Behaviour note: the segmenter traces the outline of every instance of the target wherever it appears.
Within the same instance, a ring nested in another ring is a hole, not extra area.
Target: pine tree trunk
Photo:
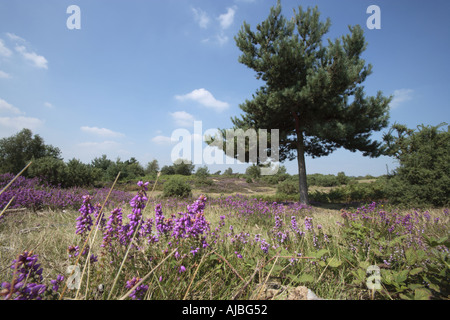
[[[304,142],[304,137],[303,133],[300,129],[300,122],[297,114],[293,112],[293,115],[295,120],[297,135],[297,156],[299,176],[299,199],[300,203],[304,204],[309,205],[308,192],[307,180],[306,169],[305,157]]]
[[[300,203],[304,204],[309,205],[308,192],[307,180],[306,169],[305,158],[304,154],[303,133],[302,135],[301,140],[302,141],[297,143],[297,154],[299,177],[299,183],[300,197],[299,199]]]

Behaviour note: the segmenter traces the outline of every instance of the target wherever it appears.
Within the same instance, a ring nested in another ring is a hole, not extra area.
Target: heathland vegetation
[[[450,127],[446,124],[411,129],[395,123],[380,141],[370,141],[370,133],[386,127],[389,97],[365,97],[360,85],[371,70],[359,56],[366,49],[361,27],[350,28],[350,34],[324,48],[318,43],[329,27],[329,21],[320,23],[318,10],[300,10],[291,21],[283,18],[278,4],[254,34],[245,23],[236,40],[243,53],[240,61],[252,68],[267,85],[241,107],[246,114],[232,122],[238,128],[280,128],[280,161],[298,159],[300,174],[289,174],[283,165],[276,175],[262,176],[260,162],[250,165],[244,173],[235,173],[231,168],[213,173],[205,166],[196,168],[191,162],[182,159],[160,168],[157,158],[143,165],[136,158],[111,160],[105,154],[85,164],[78,159],[63,160],[59,148],[45,144],[44,139],[27,129],[0,140],[0,298],[5,299],[30,300],[35,299],[187,299],[196,300],[285,299],[288,288],[306,286],[323,299],[448,299],[450,295],[450,212]],[[304,155],[324,156],[341,147],[362,152],[367,156],[388,155],[398,160],[398,168],[381,176],[353,177],[341,172],[335,174],[306,174]]]
[[[341,172],[336,175],[310,174],[308,178],[311,206],[298,203],[298,176],[288,174],[283,166],[274,176],[261,176],[257,166],[250,166],[245,173],[233,173],[231,167],[223,172],[210,173],[207,167],[195,168],[192,164],[179,161],[163,170],[155,159],[143,167],[135,160],[113,161],[103,156],[86,165],[76,159],[66,163],[56,156],[25,154],[30,148],[22,148],[22,160],[33,162],[17,179],[12,172],[0,175],[1,293],[4,299],[247,299],[268,298],[263,289],[267,284],[286,287],[307,286],[324,299],[447,299],[449,294],[449,204],[449,185],[443,183],[449,176],[449,132],[439,127],[424,127],[416,131],[405,129],[395,137],[387,135],[390,150],[398,150],[399,168],[391,174],[379,177],[350,177]],[[379,271],[379,289],[367,290],[368,267]],[[5,150],[19,150],[3,146],[16,140],[9,138],[0,141],[1,152],[9,157]],[[45,145],[39,136],[28,141],[41,141],[42,150],[57,148]],[[75,183],[65,179],[75,175],[84,176]],[[410,172],[415,172],[418,178],[413,180]],[[284,297],[281,291],[274,299]],[[411,194],[415,189],[416,197],[412,199]],[[112,180],[110,174],[118,172]]]

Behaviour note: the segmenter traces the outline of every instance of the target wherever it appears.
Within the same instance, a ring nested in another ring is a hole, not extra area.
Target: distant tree
[[[179,159],[174,162],[173,166],[175,174],[184,175],[188,176],[192,174],[195,168],[195,164],[194,166],[191,161],[186,160],[182,159]]]
[[[91,165],[85,164],[78,159],[73,158],[67,162],[66,175],[67,178],[64,186],[71,187],[75,186],[78,187],[93,185],[95,181],[99,178],[96,174],[97,173]]]
[[[252,165],[246,169],[246,175],[254,179],[259,178],[261,175],[261,169],[260,167],[256,165]]]
[[[221,170],[219,170],[215,172],[214,175],[220,175],[221,174]]]
[[[46,145],[43,139],[38,135],[33,135],[31,130],[27,129],[23,129],[22,131],[10,137],[0,139],[0,173],[17,173],[21,170],[33,159],[37,159],[46,157],[50,157],[56,159],[61,159],[60,156],[61,152],[58,148],[51,145]],[[23,174],[27,177],[27,171]]]
[[[125,176],[129,179],[135,179],[144,175],[145,171],[141,164],[133,157],[128,160],[124,162],[125,170]]]
[[[331,23],[329,19],[324,22],[320,22],[320,14],[317,8],[304,10],[300,7],[290,20],[281,15],[281,5],[279,0],[277,6],[271,8],[269,16],[266,20],[256,26],[256,31],[252,31],[249,24],[244,23],[235,40],[238,47],[242,52],[239,61],[256,72],[256,77],[264,82],[251,99],[240,105],[244,113],[240,118],[233,118],[234,129],[279,129],[279,154],[280,162],[297,159],[299,174],[299,199],[301,203],[308,203],[308,197],[305,155],[316,157],[326,156],[341,147],[353,152],[360,151],[366,156],[375,157],[381,155],[380,142],[370,140],[372,132],[379,131],[388,125],[388,111],[391,98],[385,98],[380,91],[375,97],[366,97],[362,84],[371,72],[372,65],[367,65],[361,56],[366,48],[363,30],[359,25],[349,28],[350,33],[334,41],[323,42],[322,38],[327,33]],[[238,157],[238,148],[234,148],[234,154],[226,154],[232,157]],[[222,149],[226,152],[226,140]]]
[[[45,181],[53,185],[57,185],[66,186],[67,180],[67,166],[63,160],[52,157],[41,157],[43,158],[33,159],[33,164],[29,167],[28,172],[29,177],[37,177],[45,179]]]
[[[343,185],[348,184],[348,183],[350,179],[350,178],[345,175],[345,172],[338,172],[337,176],[337,180],[339,184]]]
[[[101,169],[101,170],[105,171],[107,170],[109,166],[113,164],[113,161],[107,158],[108,157],[104,154],[100,157],[95,158],[91,161],[91,165],[95,168]]]
[[[160,168],[159,167],[158,161],[155,159],[150,162],[149,161],[145,169],[145,174],[150,175],[156,175],[158,172]]]
[[[225,170],[223,174],[225,176],[229,176],[233,174],[233,172],[232,168],[229,168]]]
[[[418,126],[417,130],[410,129],[403,125],[398,124],[394,124],[389,132],[385,135],[384,139],[386,143],[386,154],[391,156],[398,160],[399,166],[387,182],[389,199],[394,203],[401,203],[409,206],[416,205],[427,205],[442,206],[450,204],[450,127],[446,124],[441,124],[437,126]]]
[[[205,166],[197,168],[196,173],[195,171],[195,176],[205,178],[209,176],[210,174],[209,170],[207,166]]]
[[[109,176],[108,175],[108,169],[109,167],[114,165],[113,161],[107,158],[107,156],[103,154],[101,157],[97,157],[92,160],[91,162],[91,166],[98,172],[99,180],[105,181],[109,181],[111,180]],[[116,177],[112,178],[113,179]]]
[[[169,166],[165,165],[167,166],[163,166],[161,170],[161,174],[166,175],[174,175],[175,173],[174,167],[173,166]]]
[[[106,172],[105,176],[107,181],[114,181],[119,173],[120,172],[119,180],[123,180],[127,178],[126,166],[124,162],[119,159],[121,158],[117,158],[116,161],[109,165],[106,171]]]

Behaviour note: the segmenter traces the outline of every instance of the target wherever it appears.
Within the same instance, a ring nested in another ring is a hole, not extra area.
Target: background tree
[[[38,135],[33,135],[31,130],[27,129],[23,129],[22,131],[10,137],[0,139],[0,173],[11,173],[16,174],[21,170],[33,159],[37,159],[46,157],[50,157],[56,159],[61,159],[60,156],[61,153],[59,149],[50,145],[46,145],[43,139]],[[27,171],[23,174],[27,177]]]
[[[155,159],[152,160],[152,161],[148,163],[145,169],[145,174],[149,175],[156,176],[160,168],[159,167],[158,161]]]
[[[233,175],[233,172],[232,167],[231,169],[230,167],[226,169],[223,173],[224,176],[229,176]]]
[[[380,142],[370,140],[371,132],[380,130],[388,125],[388,114],[390,98],[385,98],[380,91],[376,97],[366,97],[362,84],[371,71],[371,65],[366,65],[361,56],[366,47],[362,28],[358,25],[349,28],[350,33],[333,42],[329,40],[326,46],[321,43],[330,26],[330,20],[320,21],[320,14],[317,8],[304,10],[300,6],[291,19],[287,20],[281,13],[281,5],[279,1],[276,7],[272,7],[268,18],[256,26],[256,32],[252,31],[249,24],[244,23],[235,39],[237,46],[242,52],[239,62],[254,70],[257,78],[266,82],[255,93],[252,100],[247,100],[239,106],[245,113],[239,118],[231,118],[235,129],[279,129],[279,156],[281,161],[298,159],[300,203],[308,203],[305,156],[319,157],[328,155],[337,149],[342,147],[353,152],[362,151],[363,155],[374,157],[381,155]],[[225,152],[226,140],[222,148]],[[235,154],[229,156],[237,157],[235,147]]]
[[[196,173],[195,171],[195,176],[201,178],[206,178],[210,176],[210,174],[209,170],[207,166],[205,166],[197,168]]]
[[[161,174],[164,175],[174,175],[175,173],[175,171],[173,167],[174,166],[170,166],[166,165],[161,168]]]
[[[100,170],[106,171],[111,164],[113,164],[113,161],[107,158],[107,157],[104,153],[101,157],[97,157],[95,158],[91,161],[91,165],[95,168],[102,169]]]
[[[403,125],[398,124],[394,124],[389,132],[385,135],[384,139],[386,143],[386,153],[398,160],[399,166],[387,182],[387,193],[391,202],[408,205],[423,206],[429,205],[442,206],[450,204],[450,126],[445,127],[446,124],[441,124],[437,126],[418,126],[417,130],[410,129]]]
[[[38,177],[43,179],[47,182],[53,185],[58,185],[65,186],[67,181],[67,166],[63,160],[52,157],[41,157],[43,158],[33,159],[33,164],[27,169],[29,177]]]
[[[245,174],[251,178],[255,179],[260,178],[261,174],[261,170],[259,166],[255,165],[254,165],[247,167]]]
[[[68,187],[75,187],[73,186],[79,187],[93,185],[95,181],[99,178],[98,174],[99,172],[90,165],[82,162],[78,159],[73,158],[67,162],[66,171],[66,181],[65,186]]]
[[[191,161],[186,160],[182,159],[179,159],[174,162],[173,166],[175,174],[184,175],[188,176],[192,174],[195,168],[195,164],[194,166]]]

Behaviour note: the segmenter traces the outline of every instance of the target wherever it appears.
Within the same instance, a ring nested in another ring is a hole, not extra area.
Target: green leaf
[[[401,299],[406,300],[411,300],[411,299],[408,295],[402,294],[399,295]]]
[[[410,290],[414,290],[419,288],[423,288],[424,286],[421,284],[409,284],[408,287]]]
[[[407,275],[408,277],[409,270],[403,270],[401,271],[396,273],[394,276],[395,281],[400,284],[405,282],[407,279]]]
[[[353,282],[357,284],[361,283],[366,281],[366,274],[365,270],[361,269],[357,269],[356,271],[352,271],[352,273],[356,278]]]
[[[411,275],[413,276],[418,274],[423,271],[423,268],[419,267],[419,268],[412,269],[410,272],[410,276]]]
[[[315,257],[319,259],[320,258],[324,255],[330,252],[326,249],[322,249],[318,251],[315,255]]]
[[[343,262],[334,257],[330,259],[327,259],[327,260],[329,267],[336,268],[341,266]]]
[[[371,264],[367,261],[361,261],[359,265],[362,269],[367,270],[367,269]]]
[[[440,290],[439,286],[433,283],[429,283],[429,288],[437,292],[440,292]]]
[[[381,274],[382,282],[388,285],[392,285],[395,282],[394,277],[392,271],[384,269],[381,269]]]
[[[306,274],[302,274],[302,275],[298,277],[298,281],[302,283],[309,283],[314,282],[314,277],[312,275]]]
[[[411,249],[406,250],[405,255],[407,263],[411,266],[415,264],[416,262],[416,254],[414,249],[413,248],[409,248]]]
[[[418,250],[414,253],[416,253],[416,262],[419,263],[427,259],[427,255],[425,251],[423,250]]]
[[[427,289],[424,288],[414,289],[414,300],[428,300],[430,299],[432,295],[430,291]]]
[[[211,260],[217,260],[218,258],[219,257],[215,254],[211,254],[208,259]]]

